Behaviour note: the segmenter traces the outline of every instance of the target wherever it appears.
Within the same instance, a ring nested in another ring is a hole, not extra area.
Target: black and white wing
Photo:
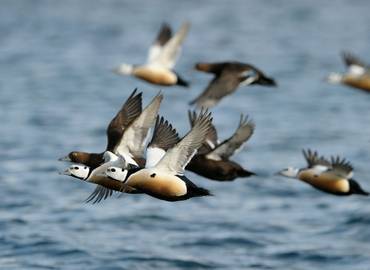
[[[342,54],[343,60],[347,67],[349,75],[350,74],[359,76],[364,74],[364,73],[368,72],[368,67],[358,58],[352,54],[348,52],[343,52]]]
[[[143,158],[146,144],[146,140],[148,136],[149,129],[153,126],[157,117],[161,102],[163,98],[163,94],[159,94],[154,97],[152,101],[130,125],[124,132],[120,141],[115,150],[116,153],[124,155],[129,154],[136,158]]]
[[[186,22],[180,28],[178,32],[165,43],[158,54],[153,54],[157,57],[150,57],[149,65],[154,65],[166,68],[167,69],[173,69],[180,54],[181,50],[181,46],[182,44],[185,39],[190,27],[190,24]]]
[[[332,156],[331,159],[332,172],[339,176],[347,179],[351,179],[353,176],[353,167],[351,163],[344,158],[337,156],[336,157]]]
[[[167,23],[163,23],[158,34],[156,39],[149,49],[147,63],[149,64],[155,62],[155,60],[159,57],[164,46],[171,38],[172,36],[172,32],[170,27]]]
[[[253,121],[248,119],[248,116],[245,117],[241,115],[239,124],[236,130],[232,136],[217,146],[214,150],[207,154],[207,158],[215,160],[226,160],[230,158],[236,151],[242,147],[245,142],[249,140],[253,133],[254,133],[255,125]]]
[[[142,92],[138,93],[136,88],[123,105],[121,109],[111,121],[107,128],[107,146],[106,150],[110,151],[114,151],[114,149],[119,143],[126,127],[128,127],[131,123],[133,121],[139,116],[142,110]]]
[[[153,133],[152,139],[147,148],[146,157],[146,163],[145,167],[147,168],[154,167],[163,157],[168,149],[172,148],[179,140],[179,137],[175,128],[173,128],[171,124],[166,120],[162,117],[158,116],[156,121],[155,126]]]
[[[323,156],[319,156],[318,152],[317,151],[313,151],[309,149],[305,150],[303,148],[302,152],[307,162],[308,166],[308,168],[313,168],[317,166],[320,166],[325,167],[329,169],[332,167],[331,163]]]
[[[207,111],[201,111],[198,118],[197,118],[193,127],[174,147],[168,150],[164,156],[158,163],[155,168],[163,172],[172,174],[177,175],[183,175],[186,166],[191,159],[196,153],[198,149],[203,143],[206,137],[208,132],[211,127],[212,121],[211,113]]]
[[[199,148],[198,153],[199,154],[203,154],[208,153],[214,149],[215,149],[219,142],[218,141],[217,131],[213,124],[212,124],[210,129],[202,146]],[[196,119],[197,119],[198,115],[197,115],[196,111],[193,111],[189,110],[188,113],[188,115],[191,127],[193,127]]]

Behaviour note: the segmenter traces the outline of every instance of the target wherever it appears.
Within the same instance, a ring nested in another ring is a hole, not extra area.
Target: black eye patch
[[[74,167],[75,170],[78,170],[80,168],[78,167]]]
[[[115,168],[111,168],[111,172],[116,172],[116,169]]]

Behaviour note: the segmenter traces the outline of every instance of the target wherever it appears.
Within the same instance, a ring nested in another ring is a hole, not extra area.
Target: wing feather
[[[159,56],[162,50],[164,45],[170,40],[172,36],[172,32],[170,27],[167,23],[163,23],[155,41],[151,46],[149,49],[147,63],[149,64],[156,60]]]
[[[154,97],[152,101],[130,125],[124,132],[120,141],[115,150],[119,154],[129,153],[136,158],[140,158],[144,157],[145,146],[148,135],[149,129],[154,125],[160,106],[163,96],[162,94],[158,94],[158,95]]]
[[[344,158],[337,156],[336,157],[332,156],[331,158],[332,172],[339,176],[347,179],[352,178],[353,174],[353,167],[351,163]]]
[[[319,156],[318,152],[317,151],[313,151],[309,149],[305,150],[303,148],[302,152],[307,162],[308,166],[308,168],[312,168],[316,166],[323,166],[329,168],[333,167],[332,166],[330,162],[323,156]]]
[[[201,111],[198,118],[197,118],[193,127],[174,147],[168,150],[164,156],[158,163],[155,167],[156,168],[165,172],[178,175],[183,175],[184,169],[188,163],[197,151],[198,148],[202,145],[211,126],[212,120],[211,113],[207,111]]]
[[[204,142],[202,146],[199,148],[198,153],[199,154],[203,154],[208,153],[214,149],[218,144],[218,138],[217,131],[214,125],[212,123],[211,126]],[[193,111],[189,110],[188,113],[189,120],[191,127],[193,127],[196,119],[197,119],[198,115],[197,115],[196,111]]]
[[[172,69],[175,65],[177,59],[181,51],[181,46],[183,42],[185,39],[190,27],[190,23],[187,22],[182,25],[177,33],[169,40],[167,42],[163,47],[157,57],[153,59],[150,62],[151,65],[157,65],[168,69]]]
[[[179,140],[179,137],[175,128],[173,128],[171,124],[166,120],[162,117],[157,116],[155,127],[153,133],[152,139],[148,146],[146,156],[147,157],[146,162],[146,168],[154,167],[163,157],[168,149],[172,148]]]
[[[123,134],[126,127],[131,124],[131,122],[139,116],[142,110],[142,92],[136,94],[137,90],[136,88],[123,105],[121,109],[111,121],[106,130],[107,136],[107,146],[106,150],[113,151],[116,146],[119,142]]]
[[[86,198],[85,203],[89,203],[91,202],[93,204],[101,202],[103,200],[104,200],[113,195],[114,191],[112,190],[99,185],[97,185],[97,186],[93,192]]]
[[[207,156],[208,158],[216,160],[226,160],[230,158],[237,150],[241,148],[246,141],[252,136],[254,132],[255,126],[254,122],[248,118],[248,116],[243,117],[243,113],[240,118],[239,124],[236,130],[232,136],[223,142],[219,145],[211,152]]]
[[[206,88],[197,98],[190,102],[190,106],[195,104],[199,108],[203,107],[208,108],[213,106],[217,104],[222,98],[235,92],[241,81],[239,77],[231,73],[226,72],[222,72],[220,75],[213,78]]]

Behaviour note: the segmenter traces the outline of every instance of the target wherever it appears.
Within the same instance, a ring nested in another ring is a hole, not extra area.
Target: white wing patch
[[[365,74],[366,71],[364,67],[357,65],[350,65],[348,69],[348,73],[353,75],[360,76],[364,74]]]
[[[154,147],[149,147],[147,148],[146,157],[146,162],[145,167],[147,168],[151,168],[155,166],[163,157],[166,153],[166,151],[160,148]]]

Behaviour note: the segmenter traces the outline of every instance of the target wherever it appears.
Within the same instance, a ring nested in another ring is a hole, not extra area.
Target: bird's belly
[[[177,83],[177,77],[174,73],[169,70],[160,69],[145,67],[139,67],[135,69],[134,74],[137,77],[141,79],[154,84],[163,85],[173,85]]]
[[[185,195],[187,192],[186,184],[182,180],[175,176],[170,175],[166,175],[154,174],[156,175],[150,174],[150,175],[138,172],[140,173],[136,173],[129,177],[127,184],[132,187],[140,190],[146,193],[160,197],[177,197]]]
[[[349,192],[350,189],[349,184],[347,179],[345,179],[338,177],[334,177],[330,174],[322,173],[322,174],[318,176],[314,176],[313,174],[300,174],[299,179],[321,190],[332,193],[345,193]]]
[[[370,76],[360,76],[362,77],[354,78],[347,78],[345,81],[346,84],[353,87],[358,88],[363,90],[368,91],[370,92]]]

